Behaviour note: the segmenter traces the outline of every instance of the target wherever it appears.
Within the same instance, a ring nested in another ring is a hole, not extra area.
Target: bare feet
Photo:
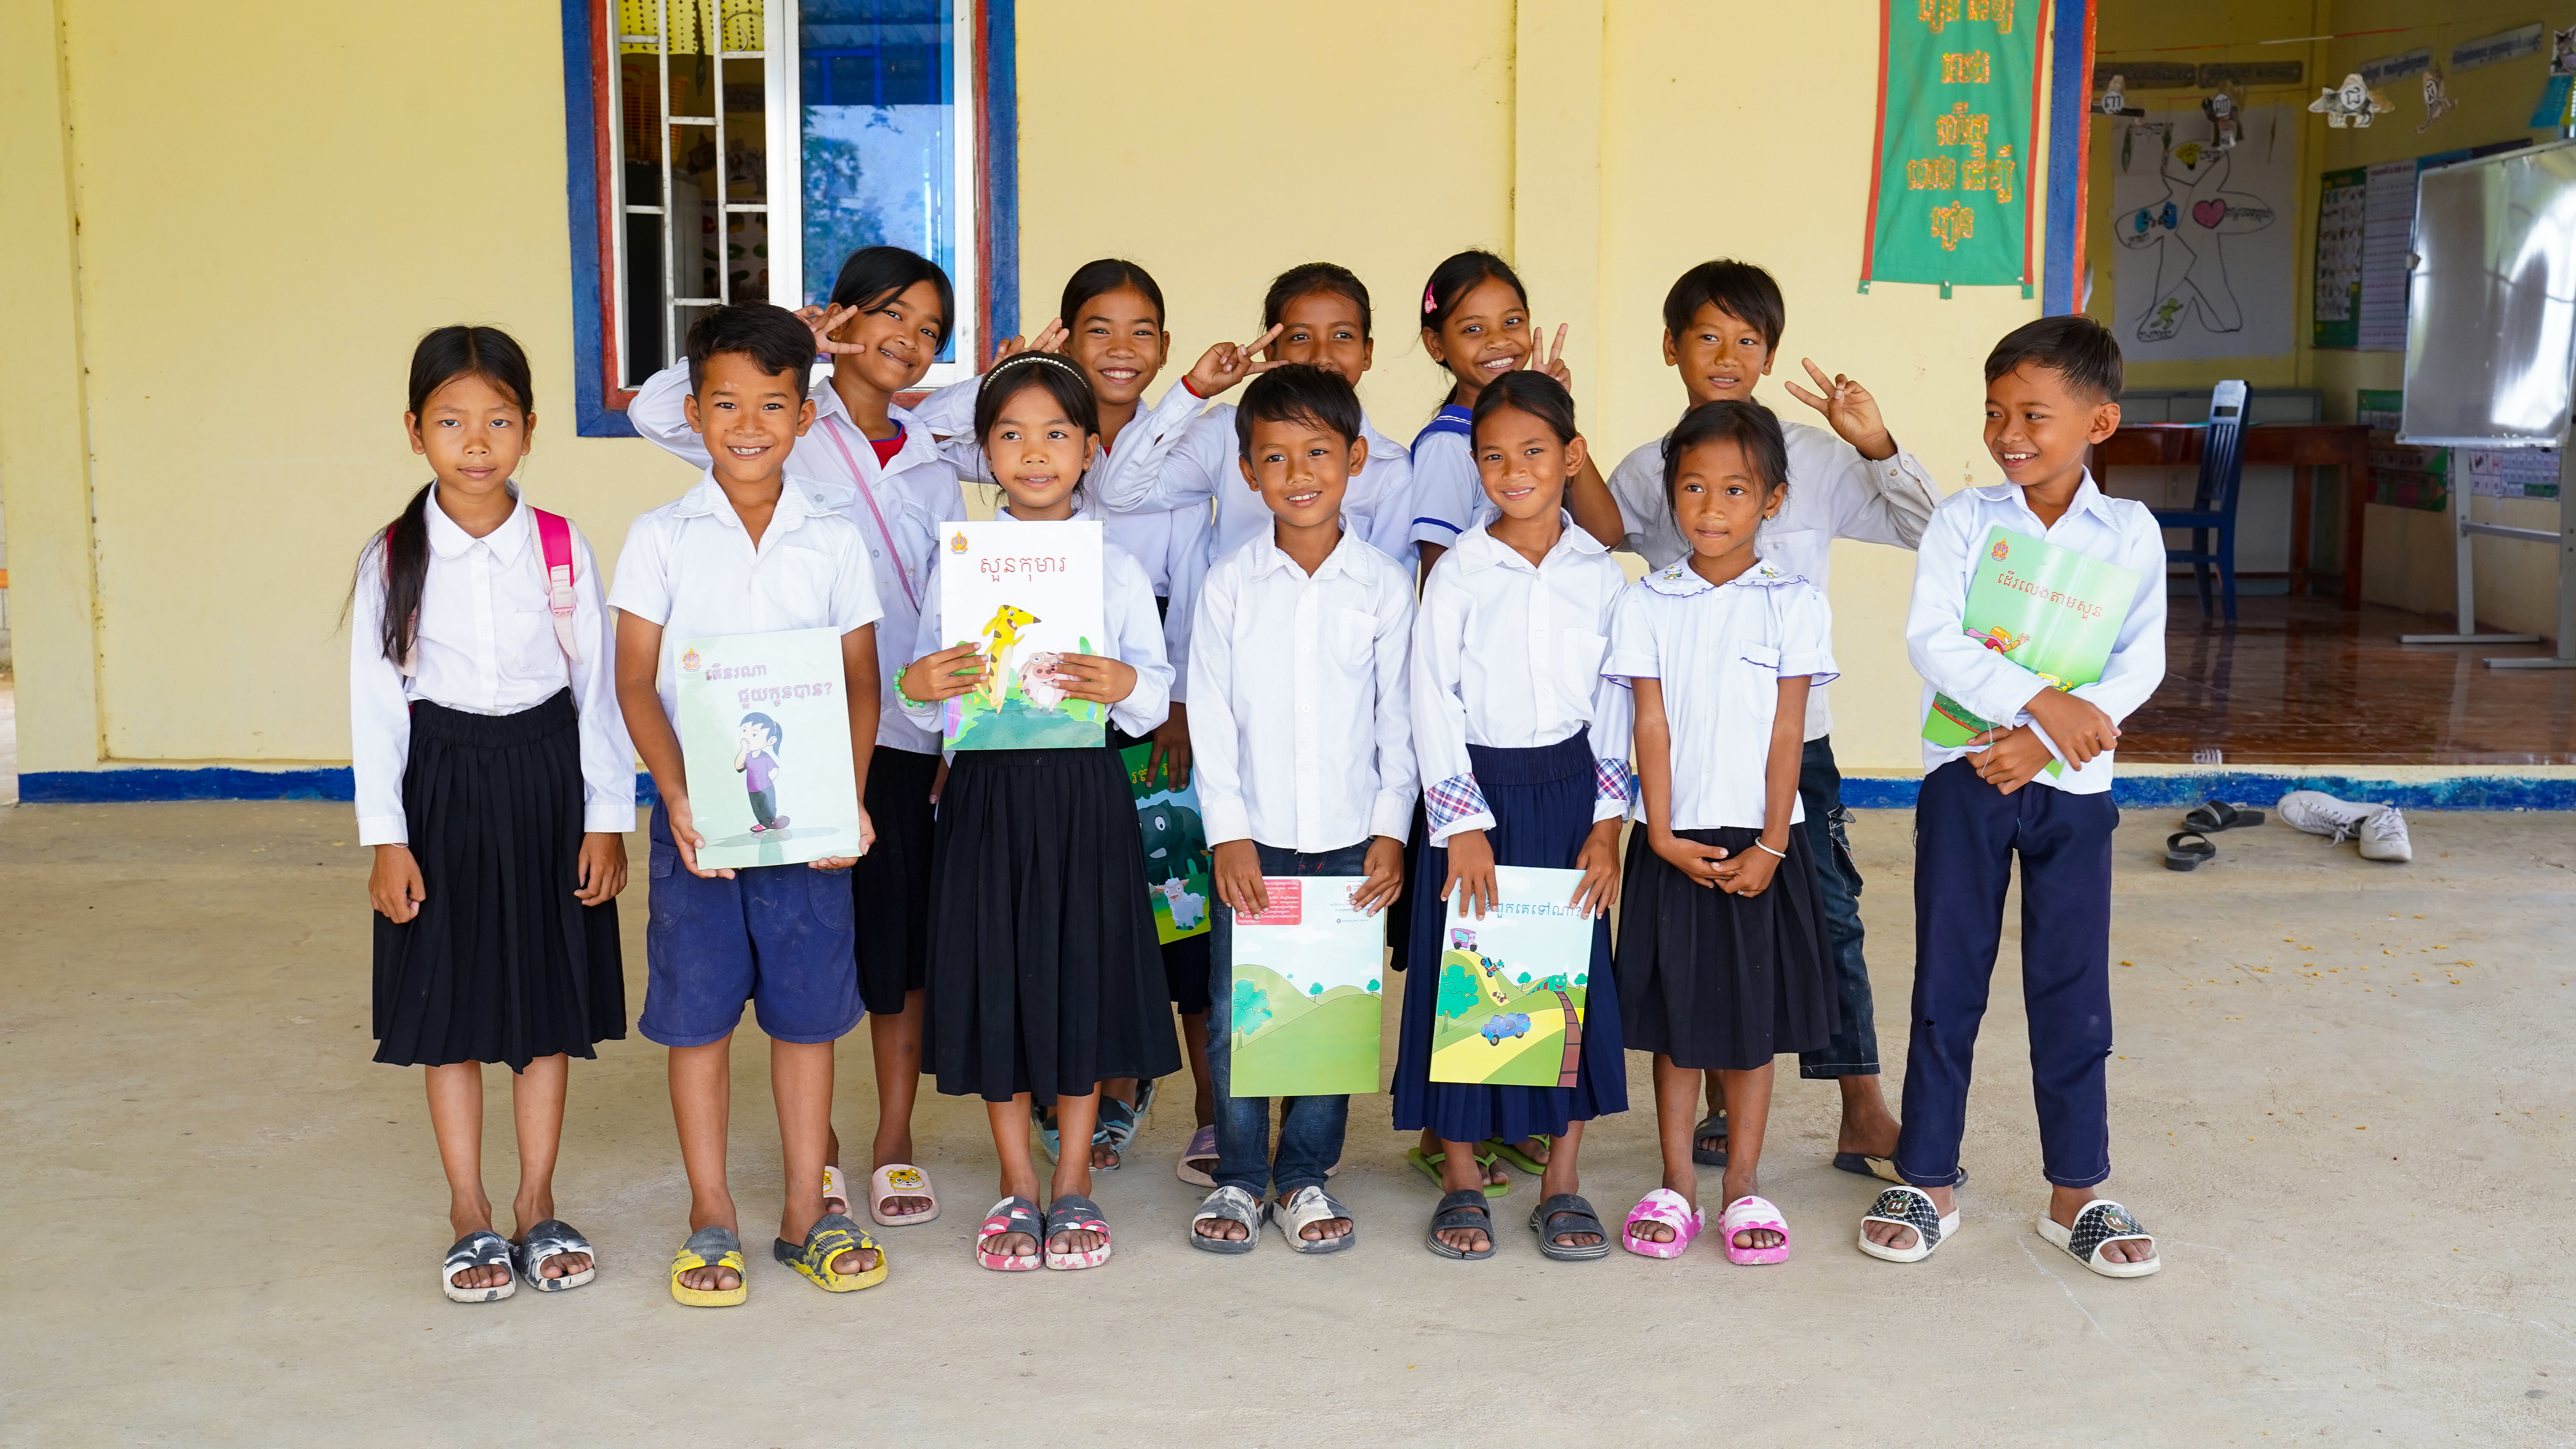
[[[1725,1172],[1722,1189],[1725,1201],[1730,1205],[1749,1195],[1759,1195],[1759,1186],[1755,1171],[1750,1165],[1737,1165],[1743,1161],[1740,1154]],[[1732,1246],[1740,1250],[1772,1248],[1781,1246],[1785,1241],[1784,1234],[1770,1229],[1746,1228],[1733,1234]]]
[[[2052,1184],[2049,1214],[2052,1221],[2071,1230],[2084,1205],[2102,1196],[2099,1185],[2089,1188],[2068,1188]],[[2151,1262],[2156,1256],[2151,1240],[2134,1239],[2107,1241],[2096,1249],[2094,1256],[2102,1262],[2127,1264]]]
[[[466,1289],[486,1289],[504,1286],[511,1281],[511,1268],[505,1264],[497,1265],[483,1264],[467,1266],[450,1275],[449,1281],[456,1287]],[[455,1240],[461,1240],[473,1233],[492,1230],[492,1219],[488,1203],[479,1206],[459,1200],[452,1202],[450,1218]]]
[[[514,1217],[520,1231],[520,1237],[513,1246],[523,1246],[528,1229],[555,1216],[555,1204],[549,1190],[523,1196],[514,1202]],[[539,1276],[551,1280],[578,1274],[592,1267],[591,1254],[575,1252],[555,1255],[544,1260],[539,1266]],[[465,1284],[459,1286],[498,1286]]]
[[[1853,1154],[1890,1159],[1895,1152],[1900,1132],[1900,1121],[1889,1111],[1877,1075],[1838,1078],[1842,1099],[1842,1110],[1836,1152]]]
[[[1352,1230],[1352,1221],[1346,1217],[1337,1216],[1310,1221],[1300,1228],[1298,1235],[1302,1241],[1317,1242],[1348,1236]],[[1293,1201],[1305,1191],[1316,1191],[1320,1193],[1320,1189],[1302,1189],[1299,1194],[1282,1194],[1276,1201],[1277,1210],[1284,1215],[1288,1212]]]
[[[1898,1250],[1910,1250],[1918,1244],[1921,1235],[1911,1225],[1882,1221],[1870,1221],[1863,1224],[1863,1235],[1870,1243]],[[1919,1188],[1931,1199],[1937,1217],[1947,1219],[1955,1210],[1955,1190],[1951,1186]]]
[[[1487,1226],[1441,1229],[1435,1235],[1442,1243],[1462,1253],[1482,1253],[1490,1248],[1493,1240],[1490,1230],[1490,1211],[1482,1208],[1482,1204],[1469,1204],[1470,1210],[1485,1210]]]
[[[1442,1173],[1445,1190],[1458,1190],[1466,1186],[1482,1187],[1505,1183],[1509,1180],[1497,1159],[1476,1166],[1470,1180],[1460,1183],[1444,1163],[1444,1144],[1426,1127],[1420,1141],[1420,1148],[1426,1160],[1431,1161]],[[1462,1152],[1461,1160],[1473,1162],[1474,1154]]]
[[[1670,1243],[1679,1235],[1674,1225],[1652,1219],[1639,1219],[1629,1226],[1629,1235],[1639,1242]],[[1696,1189],[1696,1173],[1676,1173],[1668,1171],[1662,1184],[1664,1188],[1680,1196],[1691,1211],[1697,1212]]]
[[[728,1291],[741,1285],[742,1277],[732,1268],[713,1265],[681,1272],[679,1280],[683,1287],[700,1291]],[[693,1204],[689,1227],[693,1235],[704,1227],[722,1225],[740,1234],[731,1203],[727,1198],[719,1208],[702,1209]]]

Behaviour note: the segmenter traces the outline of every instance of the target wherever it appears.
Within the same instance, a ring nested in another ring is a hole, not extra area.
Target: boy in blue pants
[[[1909,658],[1924,680],[1924,710],[1941,694],[1997,725],[1959,748],[1926,743],[1916,826],[1917,960],[1902,1129],[1894,1165],[1904,1184],[1883,1191],[1862,1221],[1861,1250],[1889,1262],[1920,1262],[1958,1231],[1954,1191],[1975,1043],[1986,1002],[2015,854],[2021,862],[2024,989],[2032,1076],[2050,1204],[2037,1220],[2038,1233],[2102,1276],[2141,1277],[2160,1268],[2152,1237],[2123,1206],[2096,1191],[2109,1175],[2105,1068],[2112,1046],[2108,959],[2112,834],[2119,820],[2110,792],[2118,722],[2144,703],[2163,677],[2167,569],[2162,533],[2143,504],[2104,496],[2085,469],[2086,450],[2118,428],[2124,367],[2116,341],[2102,325],[2079,315],[2031,322],[2004,337],[1987,359],[1986,444],[2007,481],[1963,490],[1940,503],[1923,535],[1907,631]],[[2084,602],[2128,610],[2098,681],[2062,690],[1962,628],[1968,588],[1981,560],[2004,545],[1998,527],[2119,566],[2135,575],[2132,597]]]

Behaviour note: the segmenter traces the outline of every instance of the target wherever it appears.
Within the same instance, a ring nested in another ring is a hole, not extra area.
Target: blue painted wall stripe
[[[605,406],[598,193],[590,0],[562,0],[567,182],[575,372],[573,382],[577,435],[585,437],[638,437],[625,412]]]
[[[2086,138],[2086,117],[2091,100],[2086,72],[2087,28],[2090,0],[2056,0],[2053,7],[2049,112],[2050,160],[2045,211],[2045,245],[2041,302],[2044,316],[2082,311],[2082,275],[2084,258],[2075,251],[2075,235],[2078,218],[2078,181],[2090,158]]]
[[[1019,334],[1020,282],[1017,151],[1016,54],[1016,0],[986,0],[986,107],[989,154],[985,159],[987,204],[991,209],[989,305],[987,343]]]

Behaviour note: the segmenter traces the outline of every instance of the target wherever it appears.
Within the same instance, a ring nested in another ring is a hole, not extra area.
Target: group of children
[[[1346,268],[1308,263],[1271,284],[1253,343],[1216,345],[1150,405],[1169,347],[1160,288],[1132,262],[1091,262],[1070,279],[1055,322],[975,378],[903,407],[947,341],[957,303],[942,271],[908,250],[870,246],[847,259],[825,306],[712,308],[629,409],[637,431],[706,470],[689,492],[635,520],[607,592],[578,529],[521,501],[513,477],[536,423],[526,357],[492,328],[440,328],[416,350],[405,427],[436,476],[360,554],[351,670],[361,842],[374,847],[376,1060],[423,1066],[457,1234],[439,1281],[458,1302],[580,1286],[597,1255],[551,1199],[568,1061],[625,1032],[616,917],[639,756],[654,779],[643,1035],[665,1047],[691,1216],[668,1286],[683,1305],[741,1303],[749,1281],[726,1165],[730,1040],[747,1000],[769,1040],[786,1187],[772,1257],[831,1292],[882,1282],[888,1255],[852,1212],[898,1227],[941,1211],[910,1133],[919,1077],[986,1103],[1001,1180],[973,1249],[995,1271],[1091,1268],[1113,1252],[1091,1174],[1121,1167],[1158,1080],[1192,1067],[1197,1130],[1177,1170],[1209,1190],[1188,1231],[1201,1250],[1250,1253],[1269,1224],[1300,1254],[1348,1250],[1358,1225],[1334,1192],[1350,1099],[1236,1097],[1231,1088],[1233,926],[1284,876],[1361,877],[1352,903],[1384,917],[1405,992],[1391,1103],[1412,1164],[1441,1188],[1424,1243],[1444,1258],[1491,1258],[1506,1160],[1541,1182],[1528,1225],[1547,1258],[1680,1257],[1705,1227],[1695,1168],[1721,1166],[1720,1241],[1735,1263],[1782,1261],[1792,1234],[1757,1178],[1777,1055],[1842,1084],[1836,1166],[1886,1181],[1858,1228],[1862,1252],[1918,1262],[1955,1233],[1965,1097],[2014,857],[2023,861],[2025,983],[2049,1203],[2037,1229],[2098,1273],[2137,1277],[2161,1266],[2145,1228],[2096,1189],[2107,1177],[2109,781],[2118,725],[2162,675],[2162,537],[2142,507],[2102,495],[2083,459],[2118,424],[2119,350],[2085,318],[2046,318],[2007,335],[1987,361],[1986,441],[2005,482],[1939,499],[1858,382],[1807,365],[1823,427],[1784,421],[1752,397],[1786,326],[1777,284],[1742,261],[1692,267],[1666,300],[1664,350],[1689,398],[1673,430],[1601,474],[1517,275],[1480,250],[1444,260],[1420,295],[1420,345],[1453,386],[1409,449],[1369,424],[1354,387],[1374,361],[1370,294]],[[1999,724],[1961,749],[1927,748],[1917,827],[1917,963],[1902,1121],[1885,1104],[1825,687],[1836,674],[1824,576],[1835,537],[1920,549],[1908,650],[1926,685]],[[706,869],[675,725],[680,639],[819,627],[840,635],[863,848],[806,865]],[[941,750],[941,705],[987,682],[985,646],[943,637],[935,539],[976,483],[1019,522],[1097,521],[1106,539],[1102,652],[1063,655],[1056,683],[1110,719],[1105,749]],[[1433,1080],[1432,1029],[1446,913],[1491,910],[1498,866],[1579,871],[1571,907],[1595,922],[1572,1085],[1502,1086]],[[2142,582],[2101,680],[2064,691],[1961,629],[1976,553],[1997,523],[2138,571]],[[1212,930],[1158,946],[1122,749],[1142,742],[1171,786],[1195,785],[1213,861]],[[1612,1231],[1580,1190],[1585,1124],[1627,1108],[1627,1049],[1651,1052],[1664,1177]],[[880,1110],[864,1193],[853,1194],[831,1118],[835,1041],[869,1019]],[[513,1068],[521,1170],[515,1242],[498,1236],[480,1178],[481,1063]],[[1057,1158],[1042,1186],[1031,1133]]]

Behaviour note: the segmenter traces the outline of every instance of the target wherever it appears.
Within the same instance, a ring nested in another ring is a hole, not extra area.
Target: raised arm
[[[701,436],[687,425],[685,401],[690,392],[689,363],[685,356],[651,376],[642,384],[627,409],[628,420],[637,433],[697,467],[708,467],[712,460]]]

